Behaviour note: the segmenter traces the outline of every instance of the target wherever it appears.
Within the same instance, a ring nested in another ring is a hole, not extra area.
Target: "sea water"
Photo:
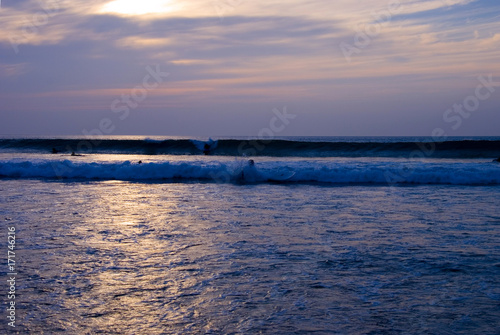
[[[0,216],[4,236],[0,248],[7,257],[9,227],[15,227],[15,328],[8,324],[9,288],[5,280],[2,291],[3,316],[0,329],[22,334],[312,334],[497,334],[500,327],[500,166],[484,155],[495,150],[457,149],[423,159],[373,153],[378,150],[362,148],[356,154],[315,157],[256,155],[255,169],[267,177],[277,170],[294,171],[292,178],[278,182],[265,179],[249,181],[238,177],[248,158],[220,155],[184,154],[146,154],[142,152],[86,152],[84,156],[70,156],[68,152],[49,154],[41,149],[4,147],[0,157]],[[1,271],[3,278],[11,278],[6,261]],[[375,143],[401,142],[390,139]]]

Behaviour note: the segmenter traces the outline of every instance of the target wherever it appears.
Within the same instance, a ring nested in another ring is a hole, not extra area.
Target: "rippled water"
[[[16,225],[18,250],[17,307],[17,331],[21,333],[44,334],[70,333],[75,334],[448,334],[496,334],[500,328],[500,187],[426,186],[403,187],[365,186],[328,187],[317,185],[242,185],[207,183],[136,183],[120,181],[73,181],[9,180],[0,180],[0,212],[6,237],[6,225]],[[0,329],[8,329],[4,316]],[[2,240],[1,248],[6,251],[6,242]]]

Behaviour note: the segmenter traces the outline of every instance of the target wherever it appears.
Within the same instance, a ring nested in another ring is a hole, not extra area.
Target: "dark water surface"
[[[2,179],[0,183],[0,213],[6,237],[8,226],[15,226],[17,243],[16,331],[21,334],[411,334],[497,334],[500,326],[500,188],[496,186],[454,186],[438,185],[394,187],[381,186],[255,185],[203,183],[136,183],[124,181],[57,181]],[[0,330],[9,330],[4,309]],[[1,304],[6,308],[7,299],[4,285]],[[7,251],[6,239],[2,239],[1,250]]]

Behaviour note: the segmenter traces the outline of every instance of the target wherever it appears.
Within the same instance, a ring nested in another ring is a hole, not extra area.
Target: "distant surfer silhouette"
[[[71,156],[82,156],[84,155],[78,154],[77,154],[73,151],[71,154]]]
[[[59,152],[56,148],[52,148],[52,153],[55,154]]]
[[[210,145],[207,143],[204,144],[203,152],[205,155],[209,155],[210,153]]]
[[[247,164],[242,170],[240,175],[240,179],[241,181],[254,182],[257,180],[258,174],[256,169],[254,160],[250,159],[251,160],[248,160]]]
[[[201,152],[205,155],[210,155],[215,151],[213,150],[217,147],[218,141],[215,141],[210,138],[209,137],[208,141],[192,140],[190,140],[195,146]]]

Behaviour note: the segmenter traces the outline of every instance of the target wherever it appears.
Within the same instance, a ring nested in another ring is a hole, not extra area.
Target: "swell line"
[[[277,139],[268,141],[256,139],[245,140],[225,139],[210,142],[204,147],[202,141],[185,139],[152,140],[116,139],[0,139],[0,150],[6,152],[30,152],[47,153],[51,152],[66,153],[74,152],[88,154],[129,154],[152,155],[201,155],[205,154],[225,156],[259,156],[282,157],[422,157],[445,158],[495,158],[500,157],[500,140],[459,140],[440,142],[357,142],[298,141]]]

